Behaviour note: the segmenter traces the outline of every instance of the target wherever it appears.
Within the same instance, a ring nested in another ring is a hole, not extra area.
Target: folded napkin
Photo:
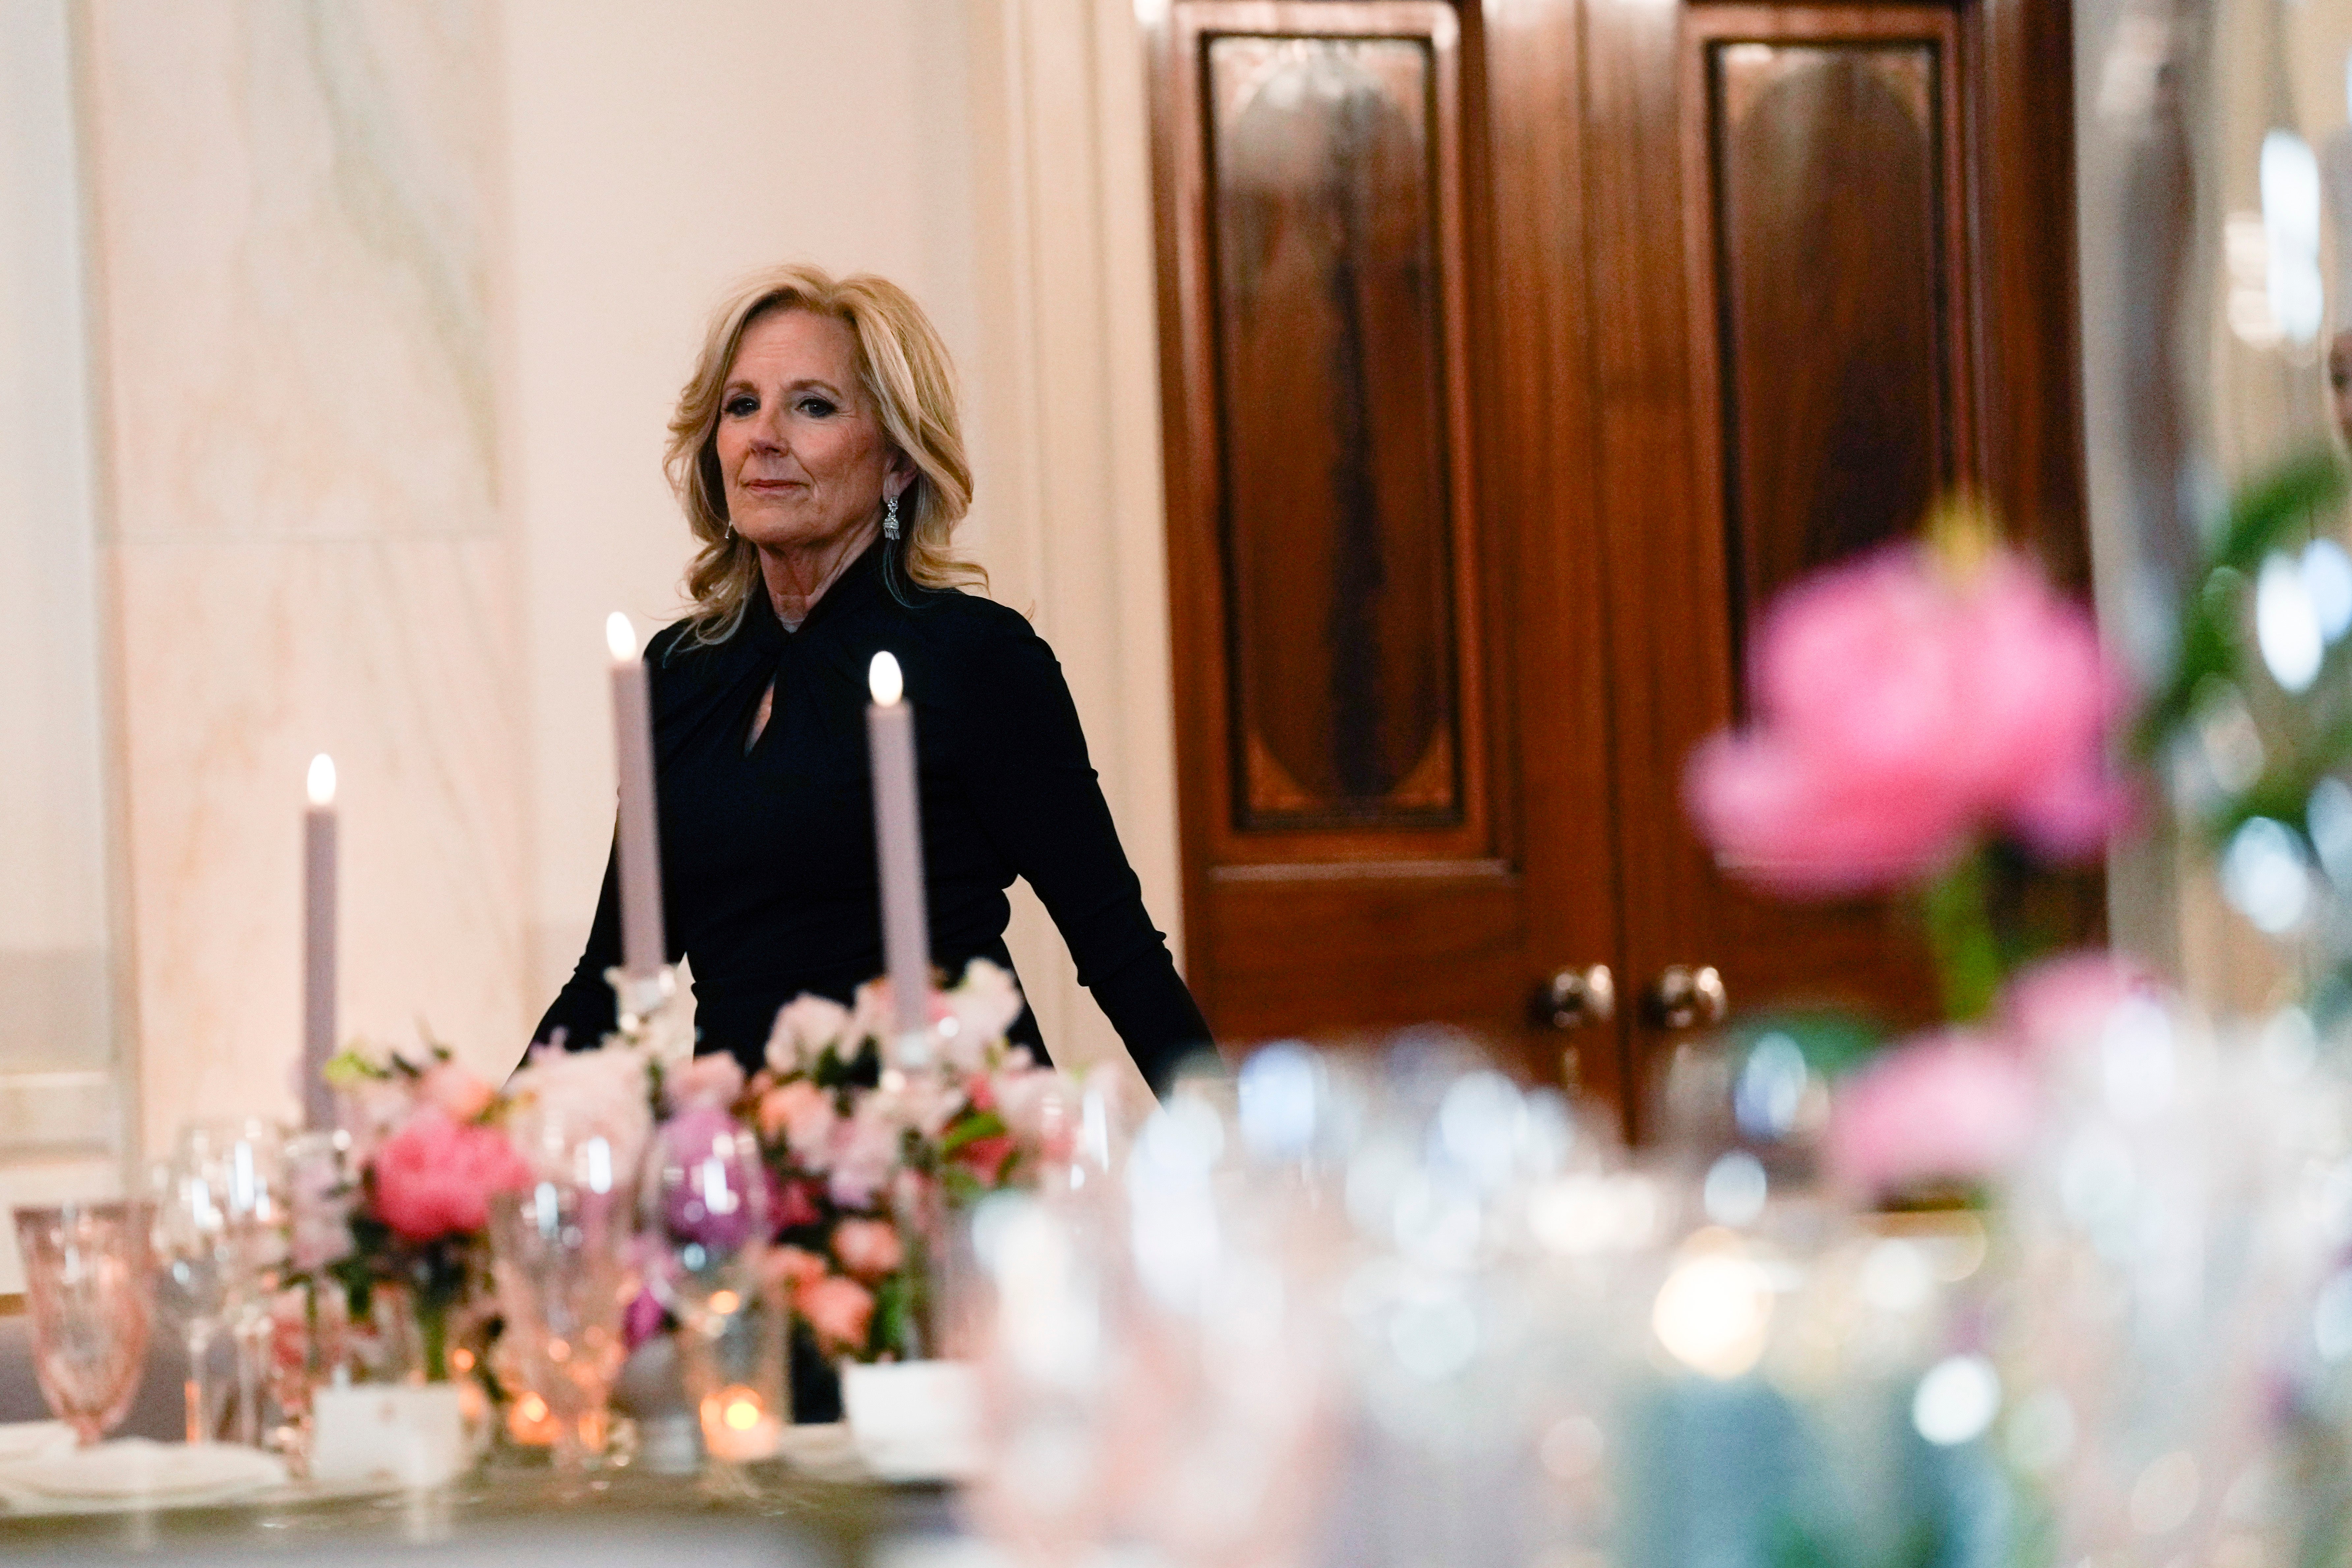
[[[102,1500],[222,1499],[285,1483],[288,1471],[278,1458],[249,1447],[230,1444],[165,1445],[141,1438],[127,1438],[87,1447],[39,1454],[0,1462],[0,1490],[56,1500]]]
[[[65,1422],[52,1420],[0,1424],[0,1463],[41,1455],[72,1447],[75,1444],[72,1430]]]

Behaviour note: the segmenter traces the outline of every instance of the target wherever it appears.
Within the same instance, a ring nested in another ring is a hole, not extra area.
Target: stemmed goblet
[[[137,1390],[151,1331],[152,1279],[149,1209],[139,1203],[101,1203],[15,1210],[16,1238],[25,1270],[37,1377],[50,1408],[74,1430],[79,1445],[91,1446],[123,1417]]]
[[[624,1314],[637,1285],[628,1255],[634,1218],[627,1193],[607,1180],[601,1186],[540,1182],[527,1192],[495,1195],[489,1207],[494,1276],[506,1326],[528,1385],[545,1404],[556,1425],[553,1457],[566,1490],[577,1489],[591,1458],[604,1450],[611,1389],[625,1355]]]
[[[260,1405],[268,1329],[267,1300],[286,1252],[287,1202],[283,1133],[275,1124],[257,1119],[191,1122],[182,1129],[171,1157],[155,1168],[152,1237],[163,1304],[185,1333],[188,1357],[186,1437],[193,1445],[214,1437],[217,1400],[210,1385],[209,1359],[214,1340],[226,1327],[236,1351],[238,1441],[257,1445],[261,1436]]]
[[[768,1176],[752,1133],[717,1108],[693,1107],[680,1113],[658,1130],[649,1147],[641,1194],[642,1229],[654,1253],[647,1260],[648,1285],[683,1326],[680,1345],[688,1392],[698,1406],[708,1447],[721,1460],[752,1449],[762,1434],[773,1435],[784,1419],[781,1358],[755,1349],[751,1368],[740,1368],[721,1351],[743,1345],[761,1293],[763,1264],[774,1226]],[[782,1335],[749,1335],[755,1346]]]

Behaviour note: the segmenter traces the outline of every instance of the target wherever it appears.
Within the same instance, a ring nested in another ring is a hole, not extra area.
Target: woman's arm
[[[598,1046],[617,1025],[616,999],[604,973],[620,961],[617,868],[617,845],[609,854],[598,902],[585,948],[573,972],[533,1032],[532,1044],[544,1044],[560,1037],[567,1049],[582,1049]]]
[[[964,720],[971,728],[962,755],[963,778],[975,807],[1016,870],[1039,895],[1076,960],[1078,979],[1090,989],[1154,1092],[1165,1093],[1182,1058],[1210,1044],[1209,1029],[1142,902],[1140,884],[1123,852],[1061,668],[1047,645],[1025,623],[989,629],[987,656],[977,661]]]

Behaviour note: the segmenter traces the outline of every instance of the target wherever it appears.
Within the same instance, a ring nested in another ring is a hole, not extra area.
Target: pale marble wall
[[[157,1150],[186,1115],[290,1109],[299,1027],[299,814],[307,758],[333,752],[342,782],[342,1025],[347,1031],[408,1041],[424,1024],[474,1054],[516,1037],[529,1002],[521,962],[526,806],[514,739],[523,726],[511,528],[501,508],[495,331],[504,263],[498,29],[481,4],[93,1],[85,7],[82,67],[101,307],[98,347],[110,506],[103,554],[117,619],[131,920],[146,1147]]]
[[[1144,134],[1133,19],[1113,0],[712,0],[688,9],[615,0],[0,0],[51,18],[52,50],[8,61],[45,83],[47,131],[6,121],[6,158],[54,169],[47,197],[90,216],[87,238],[51,237],[58,287],[89,292],[87,329],[58,317],[90,363],[99,507],[84,505],[81,671],[115,669],[115,689],[59,698],[88,731],[84,773],[96,773],[102,712],[113,790],[47,784],[41,821],[79,797],[102,865],[106,799],[116,799],[121,1024],[90,1026],[92,1081],[142,1102],[138,1142],[152,1152],[191,1114],[289,1107],[299,1008],[299,794],[308,755],[331,751],[342,773],[344,1031],[404,1042],[425,1026],[488,1070],[509,1064],[583,935],[612,815],[600,623],[617,605],[646,626],[674,617],[687,539],[658,471],[663,423],[714,296],[740,271],[789,256],[892,275],[926,301],[962,364],[981,489],[970,537],[1004,600],[1031,611],[1064,657],[1112,801],[1162,925],[1177,922]],[[1023,905],[1013,941],[1052,1039],[1077,1060],[1117,1048],[1034,904]],[[89,135],[79,168],[52,156],[78,114]],[[9,342],[10,370],[31,386],[37,351]],[[81,922],[104,963],[105,900]],[[135,1075],[103,1053],[116,1036],[135,1047]]]

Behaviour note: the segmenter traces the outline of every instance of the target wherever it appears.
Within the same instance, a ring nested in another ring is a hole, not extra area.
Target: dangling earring
[[[887,540],[896,542],[901,537],[898,511],[898,498],[894,495],[886,497],[886,514],[884,521],[884,533]]]

